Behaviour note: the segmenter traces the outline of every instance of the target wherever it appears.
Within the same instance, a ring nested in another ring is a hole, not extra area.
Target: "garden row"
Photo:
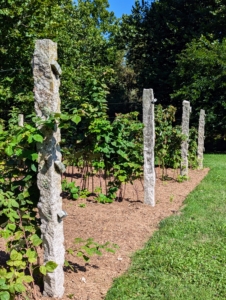
[[[0,268],[0,299],[6,300],[26,291],[26,285],[30,284],[34,287],[34,278],[39,278],[44,274],[44,294],[53,297],[61,297],[64,292],[64,274],[63,270],[65,249],[64,250],[63,219],[65,213],[62,209],[62,200],[60,196],[62,191],[61,182],[62,175],[65,171],[65,165],[73,165],[80,169],[83,180],[82,187],[70,186],[70,193],[76,198],[86,191],[88,179],[96,174],[104,179],[106,184],[105,195],[99,188],[99,196],[100,202],[112,202],[123,183],[132,182],[143,177],[143,153],[148,149],[143,149],[143,129],[148,129],[138,119],[138,113],[134,112],[126,115],[118,114],[113,121],[101,118],[92,118],[89,124],[86,138],[75,144],[72,143],[74,137],[67,134],[75,126],[83,126],[83,116],[81,110],[70,113],[60,111],[59,89],[61,70],[57,62],[57,45],[49,40],[37,40],[33,60],[35,108],[36,115],[31,115],[26,117],[29,122],[18,122],[18,109],[12,109],[10,118],[8,122],[0,121],[0,151],[1,155],[0,176],[0,206],[1,236],[7,240],[7,250],[10,255],[6,268]],[[180,126],[173,126],[176,109],[170,106],[164,110],[160,105],[155,106],[152,97],[149,102],[153,113],[155,108],[155,123],[156,131],[152,130],[152,136],[157,154],[157,162],[162,168],[162,175],[166,177],[166,167],[172,167],[176,169],[181,166],[181,143],[190,140],[188,156],[190,167],[198,167],[196,138],[197,130],[193,129],[189,135],[183,133]],[[82,249],[89,255],[98,254],[100,246],[91,240]],[[44,252],[44,264],[41,265],[38,248],[42,245]],[[63,143],[63,164],[60,147],[61,137],[60,132],[61,128],[64,139]],[[68,184],[64,181],[64,187],[68,189]],[[84,255],[79,250],[78,255]],[[150,164],[154,164],[153,157]],[[152,143],[152,154],[154,147]],[[37,207],[39,212],[37,216]]]

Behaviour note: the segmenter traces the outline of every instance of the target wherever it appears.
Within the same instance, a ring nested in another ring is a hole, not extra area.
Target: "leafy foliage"
[[[7,250],[10,254],[10,259],[6,262],[8,266],[0,268],[0,274],[2,279],[0,281],[0,299],[14,299],[16,294],[26,294],[27,290],[26,285],[31,283],[35,292],[34,278],[40,278],[48,272],[53,272],[57,266],[55,262],[49,261],[44,265],[40,265],[40,260],[38,248],[42,245],[40,226],[40,220],[37,214],[37,204],[39,197],[39,191],[37,187],[37,166],[38,154],[36,151],[36,143],[42,143],[43,139],[42,132],[34,125],[42,123],[43,126],[54,128],[55,121],[62,126],[64,125],[59,120],[69,121],[67,114],[50,116],[46,122],[31,115],[29,124],[25,123],[23,127],[17,126],[17,110],[13,110],[8,125],[6,121],[0,126],[0,152],[5,162],[0,171],[1,178],[0,183],[0,223],[1,229],[0,234],[7,242]],[[114,252],[108,242],[103,245],[97,243],[91,239],[85,241],[80,239],[79,242],[85,243],[81,247],[76,247],[77,254],[87,260],[91,256],[95,254],[101,255],[100,249],[108,251]],[[72,183],[63,182],[64,189],[69,192],[74,196],[85,197],[88,191],[81,190]]]
[[[220,0],[213,1],[211,0],[200,1],[192,0],[160,0],[158,1],[136,1],[131,14],[123,16],[120,30],[117,31],[116,38],[118,48],[126,52],[126,65],[133,70],[136,75],[133,81],[133,88],[136,93],[136,100],[138,104],[143,88],[153,88],[158,102],[164,106],[171,104],[177,107],[181,107],[181,101],[186,99],[191,101],[193,108],[193,120],[198,120],[198,114],[201,108],[208,110],[206,122],[206,126],[210,139],[213,139],[213,133],[225,136],[225,122],[224,117],[225,95],[224,91],[225,79],[225,61],[224,57],[225,49],[225,23],[226,7],[224,1]]]
[[[156,108],[155,118],[156,126],[156,135],[155,150],[158,161],[159,166],[161,166],[162,170],[162,176],[164,176],[165,168],[167,167],[171,167],[175,169],[179,168],[181,163],[181,143],[186,137],[183,136],[181,132],[181,127],[179,126],[174,127],[172,122],[175,122],[175,118],[176,108],[172,106],[170,106],[165,109],[164,110],[160,104]]]
[[[64,72],[62,77],[61,88],[62,109],[71,113],[78,109],[85,118],[78,131],[83,138],[92,118],[106,116],[106,98],[108,91],[107,83],[114,77],[113,67],[116,54],[115,48],[111,38],[107,38],[110,32],[115,30],[115,16],[107,10],[108,6],[108,0],[80,0],[75,3],[70,0],[47,0],[40,2],[15,0],[11,1],[2,0],[0,8],[0,31],[2,37],[0,47],[0,92],[1,110],[10,107],[15,106],[25,113],[30,113],[33,109],[32,78],[30,64],[34,49],[35,39],[49,38],[58,43],[58,49],[59,63]],[[63,131],[67,138],[70,145],[73,128]]]
[[[67,193],[67,197],[70,199],[72,199],[77,200],[79,197],[79,192],[80,188],[79,187],[75,185],[75,182],[71,182],[69,183],[66,179],[62,181],[62,191],[63,193]]]
[[[81,238],[75,238],[74,241],[74,247],[72,248],[67,249],[67,253],[73,255],[74,255],[76,251],[76,257],[82,257],[86,262],[90,260],[90,259],[93,255],[97,255],[101,256],[102,254],[101,250],[102,251],[104,250],[108,252],[115,253],[115,249],[119,248],[118,245],[107,242],[104,244],[100,244],[94,241],[93,238],[89,238],[85,240]],[[71,267],[70,263],[66,260],[65,265],[66,266]]]
[[[195,127],[191,127],[189,130],[189,142],[188,155],[188,159],[190,168],[195,169],[199,168],[198,167],[198,160],[197,156],[198,146],[197,142],[198,138],[198,132],[196,128]]]
[[[7,268],[2,267],[0,270],[2,281],[0,287],[1,299],[13,299],[16,293],[24,293],[26,290],[26,284],[31,283],[34,289],[34,272],[37,267],[42,274],[44,270],[51,272],[58,266],[53,262],[49,261],[45,266],[40,266],[40,260],[37,249],[43,243],[40,234],[40,221],[38,217],[36,208],[39,195],[39,191],[37,187],[37,161],[38,155],[36,151],[36,142],[42,142],[43,138],[40,131],[33,124],[26,124],[22,127],[17,126],[17,111],[13,110],[9,124],[6,123],[0,127],[0,148],[1,158],[4,158],[5,165],[0,169],[0,205],[1,209],[0,216],[0,223],[1,229],[0,234],[7,242],[7,249],[10,254],[10,258],[7,262]]]
[[[75,182],[68,182],[65,178],[62,182],[62,191],[64,195],[66,193],[68,199],[78,200],[76,199],[81,198],[85,198],[90,194],[88,190],[85,189],[81,190],[80,187],[75,185]]]
[[[142,132],[143,124],[137,119],[138,113],[134,112],[126,115],[118,114],[112,123],[106,119],[95,118],[90,124],[86,140],[90,143],[78,143],[73,151],[74,163],[76,163],[75,158],[77,159],[77,166],[81,165],[92,166],[92,173],[86,172],[87,176],[96,174],[100,172],[100,176],[104,176],[106,188],[106,195],[103,194],[101,189],[97,197],[97,201],[104,203],[107,202],[112,202],[116,195],[117,190],[120,189],[122,183],[131,182],[142,175],[142,154],[143,150],[142,145]],[[111,180],[106,182],[107,177],[114,178]],[[67,163],[70,159],[65,158]],[[67,156],[66,151],[65,152],[65,156]]]
[[[225,82],[226,74],[225,70],[226,66],[225,61],[226,41],[225,39],[221,42],[210,37],[207,38],[203,36],[200,39],[194,40],[189,44],[187,46],[177,58],[177,66],[173,74],[174,82],[174,92],[172,96],[177,102],[183,99],[190,99],[195,113],[191,115],[197,116],[201,108],[206,110],[206,136],[211,135],[213,136],[220,133],[223,137],[226,132],[225,121]]]
[[[69,150],[70,157],[65,150],[65,163],[75,165],[80,168],[83,175],[82,184],[77,188],[73,182],[69,183],[65,181],[63,190],[68,190],[70,198],[78,198],[83,189],[88,188],[89,182],[89,177],[93,178],[93,176],[98,175],[100,179],[100,187],[93,187],[92,192],[96,193],[96,200],[101,203],[111,203],[115,198],[118,190],[122,197],[122,183],[132,183],[136,179],[141,179],[143,175],[143,135],[142,131],[143,125],[138,119],[138,113],[134,112],[129,114],[117,114],[115,119],[112,123],[107,119],[95,119],[91,124],[87,133],[87,139],[90,144],[78,143],[73,150]],[[175,119],[176,107],[170,106],[164,109],[160,104],[155,107],[155,117],[156,133],[155,152],[158,164],[162,170],[162,177],[167,176],[167,168],[170,167],[176,169],[180,168],[181,162],[181,143],[186,138],[181,132],[181,126],[174,126]],[[197,168],[197,130],[193,127],[190,131],[189,142],[189,165],[193,168]],[[102,179],[104,182],[105,187],[102,184]]]
[[[164,177],[166,174],[166,168],[170,167],[174,169],[180,168],[181,164],[181,147],[182,141],[186,139],[186,136],[182,135],[181,126],[175,126],[174,124],[175,120],[176,108],[172,106],[168,106],[167,108],[163,109],[161,105],[157,105],[155,113],[156,133],[155,151],[158,161],[158,163],[162,170],[162,176]],[[198,136],[197,129],[193,127],[189,131],[189,153],[188,157],[190,168],[197,168],[198,164],[197,159],[197,140]]]
[[[172,91],[172,85],[169,76],[174,69],[176,64],[176,56],[185,48],[186,44],[191,42],[194,38],[198,38],[203,34],[209,33],[221,41],[225,34],[225,5],[222,0],[216,1],[208,0],[202,1],[190,0],[192,1],[180,0],[162,0],[153,2],[143,1],[136,1],[131,15],[123,17],[121,28],[117,33],[117,41],[120,47],[127,50],[127,55],[128,63],[134,70],[137,75],[137,84],[141,93],[144,87],[148,87],[151,81],[156,96],[159,100],[161,104],[166,104],[172,99],[168,98]]]

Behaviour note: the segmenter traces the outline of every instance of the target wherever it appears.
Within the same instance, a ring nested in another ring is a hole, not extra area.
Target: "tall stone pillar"
[[[144,127],[143,131],[144,147],[144,197],[144,203],[155,207],[155,166],[154,157],[155,135],[154,112],[154,105],[155,101],[153,91],[152,89],[143,89],[143,121]]]
[[[203,169],[203,155],[204,147],[205,131],[204,133],[205,127],[205,110],[201,109],[200,112],[199,122],[198,137],[198,167],[199,169]]]
[[[62,165],[61,160],[60,146],[59,144],[61,139],[60,130],[56,122],[53,129],[44,125],[39,125],[44,137],[43,143],[38,143],[39,162],[37,183],[40,191],[40,197],[38,207],[41,220],[41,228],[44,251],[44,263],[51,261],[56,262],[58,266],[53,273],[47,273],[44,277],[44,295],[52,297],[62,297],[64,292],[64,274],[63,270],[65,250],[64,247],[64,240],[62,216],[64,215],[62,210],[61,185],[61,173],[60,166]],[[33,66],[34,85],[35,107],[36,114],[43,120],[47,120],[51,114],[60,113],[60,102],[59,91],[60,81],[59,77],[61,70],[57,62],[57,44],[47,39],[36,41],[32,64]]]
[[[191,111],[190,102],[185,100],[184,99],[183,103],[182,126],[182,135],[183,133],[186,137],[186,140],[182,142],[181,151],[182,160],[181,163],[181,172],[180,172],[182,176],[188,176],[188,156],[189,138],[189,127],[190,113]]]
[[[19,114],[18,117],[18,126],[23,127],[24,125],[24,115],[23,114]]]

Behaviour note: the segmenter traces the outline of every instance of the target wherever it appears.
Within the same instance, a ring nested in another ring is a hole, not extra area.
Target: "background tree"
[[[90,1],[84,0],[80,0],[74,3],[70,0],[65,0],[61,1],[55,0],[34,1],[32,0],[24,1],[18,0],[10,1],[2,0],[0,6],[0,33],[1,37],[0,48],[0,94],[1,108],[9,109],[12,105],[19,106],[22,112],[30,112],[33,108],[33,81],[30,63],[34,49],[34,43],[36,39],[45,38],[49,38],[58,43],[59,55],[59,62],[63,70],[61,93],[62,104],[64,109],[77,108],[89,98],[89,103],[95,102],[95,108],[104,96],[105,98],[108,90],[106,84],[113,73],[112,67],[115,57],[115,50],[112,45],[111,40],[107,38],[107,34],[114,30],[114,15],[107,10],[108,4],[108,0],[96,0]],[[94,91],[100,95],[99,102],[96,100]]]
[[[177,103],[181,102],[184,99],[190,99],[194,111],[190,116],[196,118],[201,108],[206,110],[206,127],[207,137],[220,137],[224,138],[226,134],[226,83],[226,41],[224,38],[221,43],[219,40],[213,40],[211,37],[207,38],[203,36],[200,39],[192,41],[177,57],[177,65],[173,73],[171,74],[175,89],[173,94],[171,95],[173,100]]]
[[[151,3],[147,1],[136,1],[130,16],[123,16],[121,28],[117,34],[116,38],[119,48],[126,50],[126,63],[133,70],[136,75],[134,79],[134,89],[137,90],[137,100],[139,103],[143,88],[153,88],[159,103],[165,106],[171,104],[179,108],[177,112],[178,116],[182,115],[180,109],[182,99],[191,100],[194,110],[192,116],[198,121],[197,111],[201,108],[208,110],[207,125],[208,132],[218,133],[224,136],[224,127],[221,126],[224,121],[223,115],[220,111],[224,112],[224,93],[223,89],[224,83],[223,67],[224,63],[222,54],[218,56],[219,49],[224,50],[224,43],[223,39],[226,33],[225,19],[226,7],[224,1],[220,0],[207,0],[203,1],[191,0],[159,0]],[[218,41],[211,44],[207,39],[205,43],[203,36],[211,37],[211,41]],[[188,91],[193,85],[193,95],[189,94]],[[213,97],[216,98],[213,106]],[[205,80],[205,84],[200,82]],[[194,91],[194,86],[196,86],[196,91]],[[186,84],[189,86],[186,90]]]
[[[136,79],[136,75],[133,69],[126,64],[125,57],[125,51],[117,51],[117,57],[115,61],[114,69],[115,75],[109,83],[109,93],[107,97],[108,105],[109,111],[108,109],[108,114],[112,120],[116,114],[121,113],[126,113],[134,111],[141,110],[142,102],[137,102],[137,93],[138,91],[136,87],[137,86]]]
[[[136,1],[131,15],[123,17],[122,26],[117,36],[118,44],[127,51],[127,64],[132,67],[137,77],[137,86],[141,94],[143,88],[153,88],[156,96],[161,104],[168,104],[172,101],[169,96],[173,89],[171,80],[172,76],[170,76],[176,65],[176,57],[185,47],[187,43],[191,42],[194,38],[198,38],[203,34],[212,34],[214,38],[221,40],[225,35],[225,6],[221,0],[207,0],[203,1],[191,0],[159,0],[151,3]]]
[[[115,81],[116,75],[115,69],[118,55],[115,45],[111,36],[117,28],[117,23],[113,13],[108,11],[108,0],[79,0],[75,2],[68,0],[51,0],[37,1],[31,0],[25,1],[17,0],[9,1],[3,0],[0,5],[0,91],[1,111],[8,110],[14,106],[26,115],[33,111],[33,78],[30,64],[34,49],[34,44],[36,39],[48,38],[58,43],[58,61],[63,71],[60,93],[62,105],[62,111],[79,115],[78,122],[82,116],[82,120],[78,126],[73,125],[62,131],[65,140],[72,148],[77,142],[90,145],[90,139],[87,135],[89,125],[97,118],[107,118],[107,95],[109,91],[109,83]]]

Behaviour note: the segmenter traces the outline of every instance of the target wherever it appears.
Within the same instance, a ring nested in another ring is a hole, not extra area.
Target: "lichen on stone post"
[[[191,109],[189,101],[184,100],[183,103],[182,123],[182,134],[186,136],[186,139],[182,142],[181,149],[181,170],[180,172],[181,176],[188,176],[188,156],[189,138],[189,125]]]
[[[44,254],[44,262],[53,261],[57,263],[57,268],[51,273],[47,273],[44,277],[44,295],[52,297],[62,297],[64,292],[64,274],[63,269],[65,252],[64,243],[63,222],[59,216],[62,212],[61,183],[61,174],[55,162],[59,165],[61,161],[60,142],[61,138],[60,134],[60,130],[56,122],[53,128],[44,125],[38,125],[44,137],[43,143],[38,143],[37,148],[39,154],[37,184],[40,191],[40,197],[38,207],[41,220],[41,230],[43,242]],[[60,102],[59,91],[60,81],[59,76],[61,72],[59,65],[57,63],[57,44],[47,39],[36,40],[35,49],[32,62],[34,82],[35,109],[36,113],[42,120],[46,120],[55,113],[60,113]]]
[[[205,110],[201,109],[200,112],[199,122],[198,137],[198,149],[197,153],[198,163],[198,169],[203,169],[203,154],[204,148],[205,130]]]
[[[144,203],[155,207],[155,170],[154,157],[155,135],[154,112],[154,105],[155,101],[153,91],[152,89],[143,89],[143,121],[144,127],[143,131],[144,147],[143,151],[144,155]]]

